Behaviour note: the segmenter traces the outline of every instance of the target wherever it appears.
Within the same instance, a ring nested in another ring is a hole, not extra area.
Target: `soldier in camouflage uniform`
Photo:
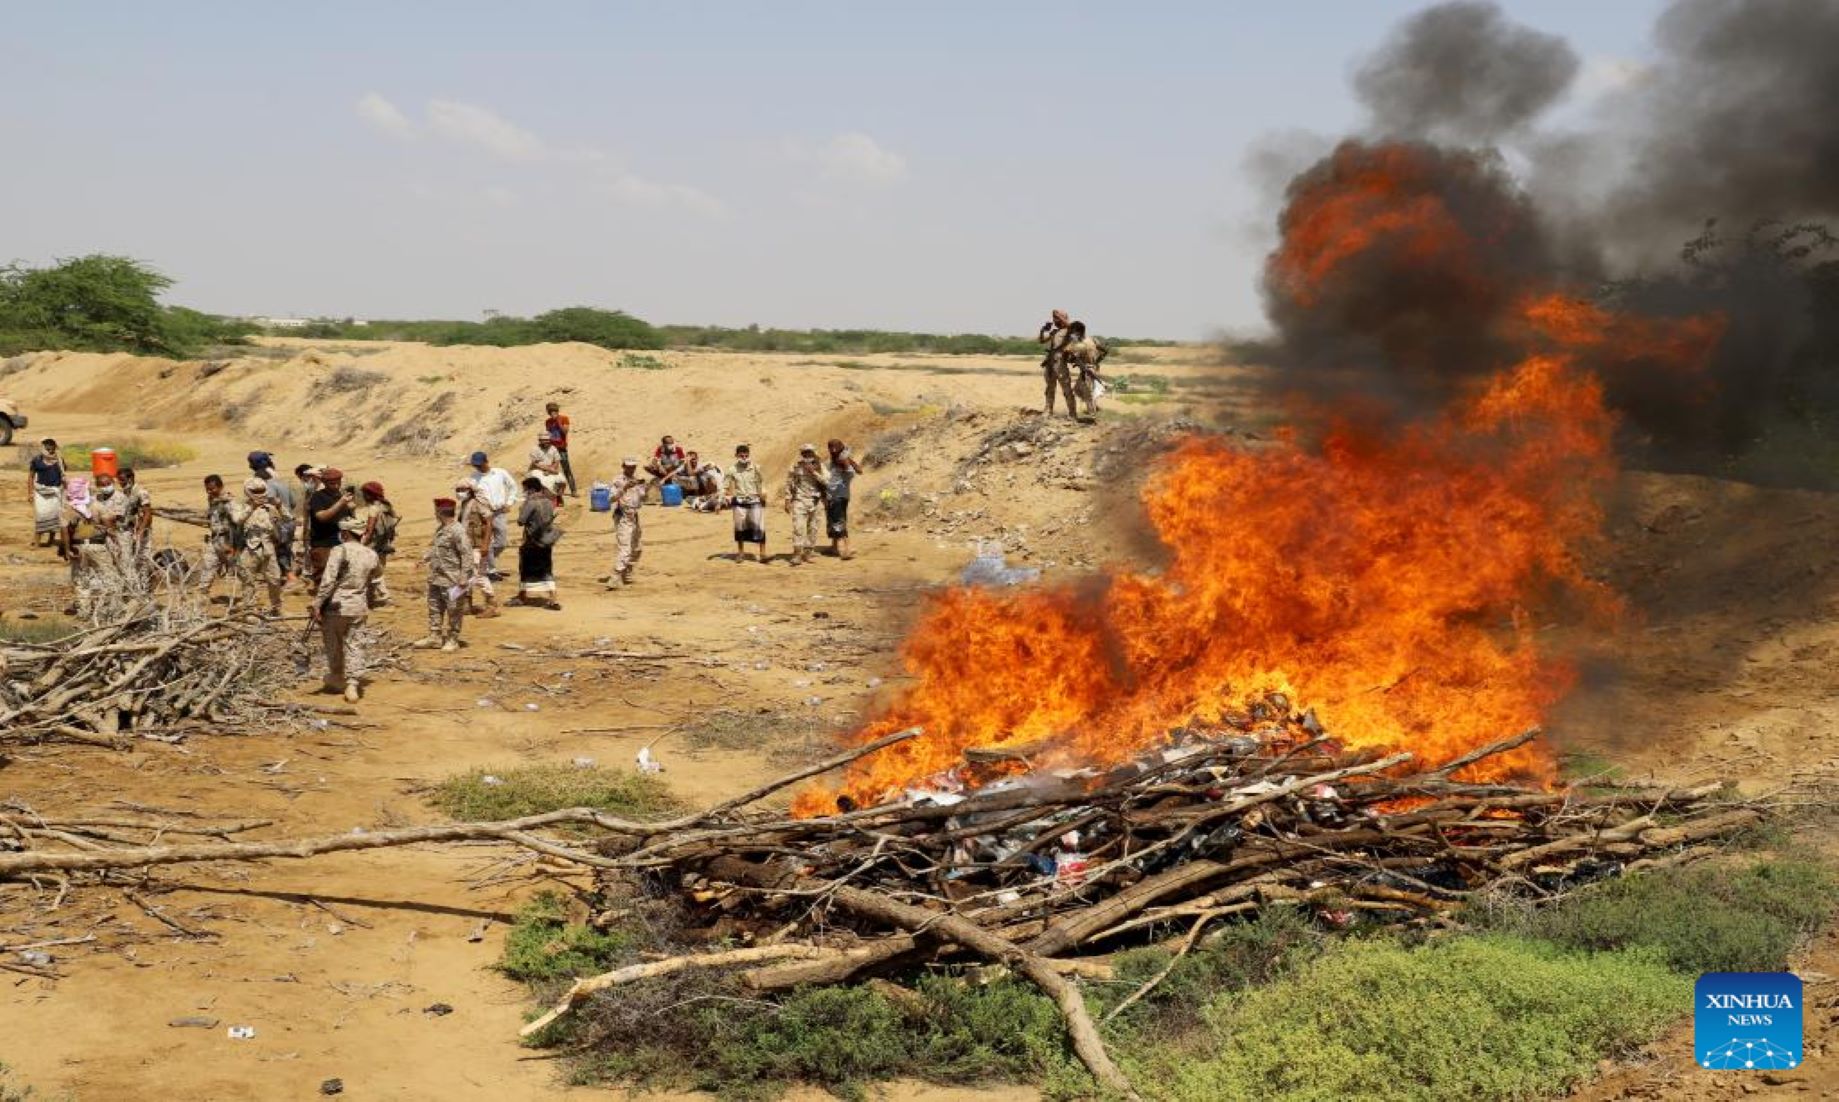
[[[612,576],[608,580],[608,588],[632,584],[632,572],[642,554],[642,533],[640,514],[649,487],[657,480],[639,477],[637,457],[627,457],[622,460],[622,472],[610,487],[616,543],[616,559]]]
[[[427,635],[412,645],[427,650],[436,647],[445,652],[457,651],[469,596],[476,574],[474,544],[457,518],[458,502],[451,498],[439,498],[434,501],[436,532],[423,560],[428,566],[427,603],[429,629]]]
[[[1070,342],[1070,322],[1066,311],[1054,309],[1048,322],[1043,323],[1037,335],[1037,341],[1047,347],[1042,362],[1045,386],[1044,402],[1046,414],[1051,417],[1054,412],[1056,388],[1064,395],[1068,416],[1077,419],[1077,412],[1070,368],[1065,355],[1065,348]]]
[[[792,516],[794,549],[791,562],[794,566],[810,562],[819,538],[828,498],[828,483],[814,443],[801,446],[799,459],[789,471],[784,492],[784,507]]]
[[[231,500],[227,494],[222,477],[213,473],[204,479],[204,486],[207,496],[207,523],[208,531],[205,549],[198,575],[203,596],[209,601],[217,578],[230,578],[234,573],[236,557],[235,523],[231,515]]]
[[[1076,374],[1073,393],[1082,401],[1084,409],[1083,416],[1086,421],[1096,421],[1096,387],[1103,359],[1109,354],[1109,348],[1097,339],[1089,337],[1084,322],[1073,321],[1067,329],[1067,341],[1061,349],[1061,361]]]
[[[455,498],[459,503],[457,519],[474,553],[472,560],[477,568],[472,581],[472,592],[484,595],[483,608],[476,604],[470,592],[467,598],[468,611],[482,618],[495,618],[501,615],[490,575],[483,567],[493,535],[492,526],[492,512],[488,504],[477,495],[475,485],[469,480],[463,480],[455,485]]]
[[[263,479],[251,477],[244,482],[244,501],[229,504],[227,511],[235,533],[240,534],[240,547],[235,557],[239,588],[237,603],[251,599],[258,584],[266,588],[268,615],[277,616],[281,613],[282,570],[280,563],[279,534],[282,518],[278,507],[268,499],[267,486]]]

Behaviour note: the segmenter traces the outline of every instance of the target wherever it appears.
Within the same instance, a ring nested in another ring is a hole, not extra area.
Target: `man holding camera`
[[[329,467],[306,473],[317,480],[318,488],[307,499],[308,533],[308,574],[313,586],[317,587],[333,550],[340,546],[340,522],[356,514],[358,504],[353,490],[343,485],[342,470]]]

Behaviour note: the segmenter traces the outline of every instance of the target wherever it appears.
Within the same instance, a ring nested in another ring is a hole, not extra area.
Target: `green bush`
[[[1287,978],[1211,1004],[1203,1036],[1125,1058],[1134,1080],[1155,1097],[1180,1100],[1261,1099],[1307,1102],[1519,1099],[1559,1092],[1587,1075],[1601,1056],[1650,1039],[1691,1005],[1691,979],[1670,972],[1655,955],[1644,953],[1576,953],[1536,942],[1502,937],[1469,937],[1409,949],[1387,940],[1342,943]]]
[[[583,924],[567,922],[562,899],[554,893],[542,893],[520,910],[506,940],[498,969],[512,978],[541,985],[599,973],[635,958],[641,942],[630,930],[617,927],[603,932]]]
[[[1678,971],[1693,974],[1709,971],[1761,971],[1781,969],[1796,946],[1830,918],[1839,902],[1839,883],[1830,869],[1810,861],[1778,858],[1739,868],[1703,865],[1638,874],[1593,886],[1553,906],[1532,910],[1504,906],[1481,910],[1471,917],[1499,929],[1583,949],[1647,948],[1653,950]]]
[[[653,1087],[707,1090],[729,1099],[771,1098],[798,1082],[817,1085],[848,1097],[860,1097],[866,1084],[902,1076],[958,1085],[998,1080],[1068,1082],[1090,1089],[1067,1049],[1058,1012],[1049,1001],[1023,982],[1006,979],[979,986],[953,976],[924,976],[898,1000],[868,986],[803,988],[772,1001],[752,997],[732,978],[700,972],[646,982],[595,997],[577,1016],[584,1021],[568,1039],[579,1044],[585,1030],[593,1054],[574,1070],[578,1083],[620,1081]]]
[[[645,817],[673,810],[679,806],[663,783],[652,776],[601,767],[582,768],[571,765],[541,764],[511,767],[499,770],[475,769],[449,778],[436,787],[429,798],[435,807],[457,820],[478,821],[518,818],[573,807],[591,807],[622,816]],[[495,776],[499,783],[487,783],[487,776]]]
[[[1252,921],[1226,925],[1213,932],[1203,944],[1178,960],[1150,997],[1139,1001],[1115,1019],[1120,1029],[1146,1036],[1174,1035],[1199,1025],[1206,1005],[1221,994],[1271,982],[1318,955],[1325,942],[1300,908],[1278,907],[1264,910]],[[1162,972],[1173,956],[1168,949],[1150,947],[1119,953],[1115,963],[1118,983],[1095,989],[1094,1014],[1105,1015],[1143,984]]]
[[[60,453],[68,470],[79,473],[90,469],[93,448],[100,446],[112,446],[116,452],[118,468],[132,468],[137,471],[177,466],[196,459],[196,451],[189,446],[175,441],[132,437],[113,445],[105,444],[70,443],[60,445]]]

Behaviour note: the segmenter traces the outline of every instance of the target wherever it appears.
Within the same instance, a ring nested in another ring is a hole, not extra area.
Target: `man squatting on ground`
[[[793,552],[791,562],[794,566],[810,562],[818,539],[828,497],[828,483],[814,444],[806,444],[801,447],[799,457],[788,473],[784,494],[784,507],[792,516],[792,531]]]
[[[427,635],[412,645],[426,650],[437,646],[444,652],[458,651],[465,612],[476,572],[475,550],[465,528],[458,519],[458,501],[453,498],[439,498],[434,501],[436,529],[431,546],[423,557],[428,568],[427,601],[429,630]]]
[[[328,667],[322,692],[342,693],[347,701],[356,702],[360,699],[359,678],[362,663],[351,634],[370,612],[368,593],[380,563],[375,553],[361,543],[364,520],[349,515],[338,522],[339,544],[328,553],[309,616],[319,625]]]

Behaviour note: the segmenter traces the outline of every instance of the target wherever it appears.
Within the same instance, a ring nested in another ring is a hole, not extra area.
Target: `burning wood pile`
[[[116,747],[129,737],[176,741],[193,729],[264,729],[299,713],[288,701],[305,651],[296,631],[278,622],[240,614],[220,618],[195,601],[141,599],[124,601],[95,626],[46,643],[6,642],[0,645],[0,743],[62,740]]]
[[[1368,920],[1441,925],[1465,901],[1491,891],[1540,898],[1623,870],[1680,862],[1710,851],[1709,843],[1760,821],[1762,809],[1724,799],[1721,785],[1689,789],[1594,787],[1589,792],[1463,780],[1479,764],[1531,742],[1537,729],[1494,743],[1428,770],[1412,771],[1412,754],[1347,750],[1279,693],[1252,702],[1239,725],[1181,729],[1130,762],[1110,769],[1033,768],[1033,748],[972,750],[960,767],[864,808],[843,797],[835,814],[806,818],[735,814],[703,816],[692,829],[636,838],[608,853],[622,878],[636,875],[678,912],[685,944],[744,946],[643,964],[578,983],[557,1008],[525,1030],[534,1033],[595,991],[689,967],[744,967],[742,982],[759,992],[844,982],[915,965],[981,958],[1007,964],[1044,987],[1061,1006],[1082,1057],[1103,1080],[1103,1056],[1065,977],[1105,968],[1099,956],[1168,937],[1190,948],[1207,923],[1277,904],[1304,906],[1331,928]],[[857,757],[918,736],[910,729],[862,747]]]

